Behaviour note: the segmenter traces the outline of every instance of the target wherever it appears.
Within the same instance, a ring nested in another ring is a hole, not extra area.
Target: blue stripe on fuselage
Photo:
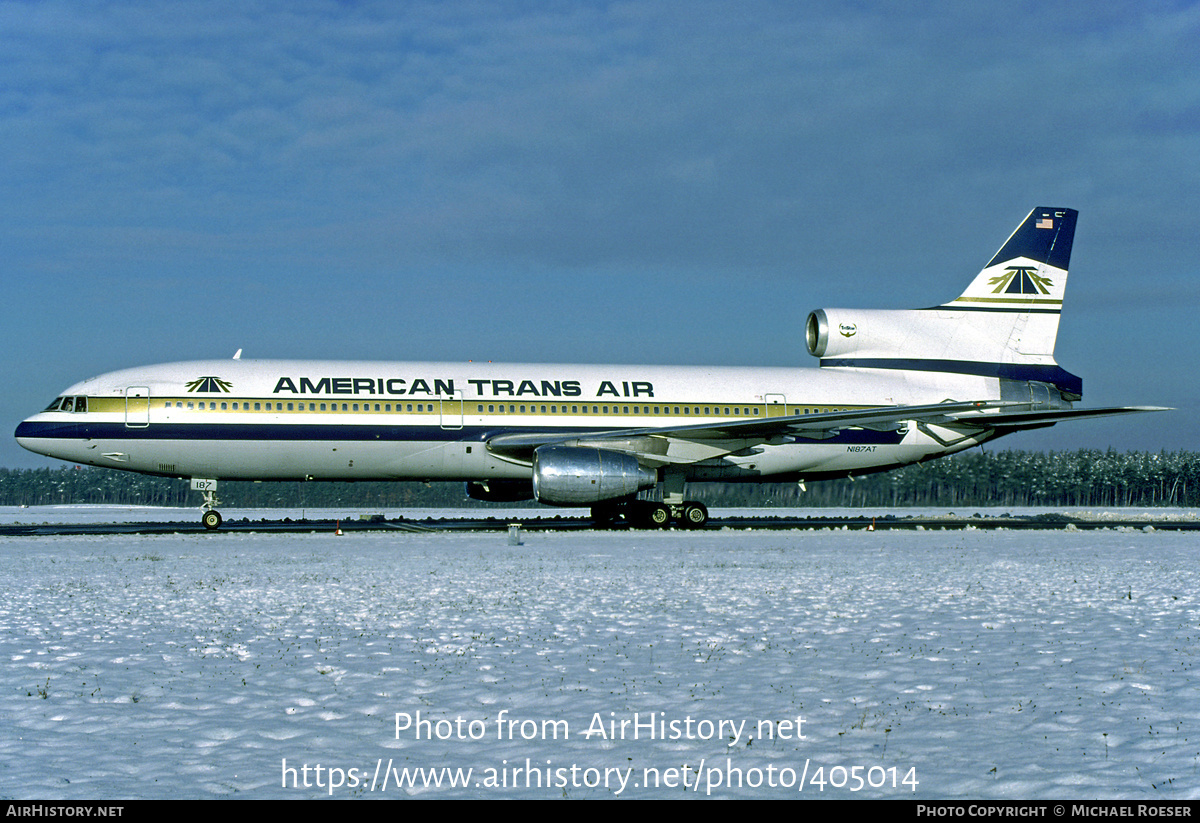
[[[23,421],[14,434],[18,438],[123,440],[230,441],[296,442],[300,441],[391,442],[425,441],[460,442],[484,442],[501,434],[546,434],[549,439],[564,433],[585,436],[589,433],[612,432],[614,427],[468,426],[452,429],[430,426],[362,424],[200,423],[152,423],[148,426],[130,428],[119,422],[75,422]],[[904,433],[854,429],[845,429],[828,439],[812,440],[797,438],[796,442],[810,442],[818,444],[896,444],[902,440]]]

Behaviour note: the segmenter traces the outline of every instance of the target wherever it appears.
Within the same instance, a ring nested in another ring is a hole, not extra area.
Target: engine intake
[[[641,490],[655,486],[658,480],[655,470],[640,465],[635,457],[627,454],[594,448],[557,446],[542,446],[535,451],[533,466],[533,494],[539,502],[554,505],[585,505],[634,496]]]

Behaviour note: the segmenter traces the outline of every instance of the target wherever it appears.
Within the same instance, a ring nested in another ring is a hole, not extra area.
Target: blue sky
[[[1170,414],[1063,425],[999,442],[1009,448],[1200,449],[1196,379],[1200,193],[1200,4],[1178,2],[1106,3],[486,2],[0,2],[0,260],[4,289],[2,418],[10,428],[83,376],[143,363],[228,356],[265,357],[665,363],[812,367],[801,329],[808,310],[825,306],[921,307],[955,297],[1032,206],[1067,206],[1081,211],[1056,356],[1064,368],[1083,377],[1086,405],[1151,404],[1179,407]],[[21,450],[9,435],[0,442],[0,467],[57,465]]]

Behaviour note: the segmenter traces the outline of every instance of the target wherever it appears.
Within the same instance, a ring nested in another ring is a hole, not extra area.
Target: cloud
[[[428,339],[442,332],[435,319],[464,306],[477,316],[494,309],[496,294],[477,283],[499,271],[525,288],[524,312],[547,315],[570,299],[555,288],[567,276],[587,295],[611,288],[723,305],[753,306],[764,327],[813,306],[845,301],[846,282],[855,282],[862,305],[892,306],[947,298],[1033,205],[1065,205],[1082,210],[1077,257],[1086,267],[1089,299],[1119,299],[1132,271],[1161,272],[1163,280],[1194,275],[1193,227],[1200,189],[1194,151],[1200,125],[1200,83],[1186,58],[1200,34],[1200,7],[1190,4],[973,3],[926,6],[871,4],[589,2],[564,4],[331,2],[71,3],[0,3],[0,152],[0,238],[9,272],[119,304],[130,293],[148,295],[145,312],[179,329],[179,301],[165,301],[163,283],[195,284],[207,326],[240,334],[263,282],[286,291],[287,323],[339,303],[342,293],[388,296],[433,271],[455,291],[426,310]],[[687,316],[623,314],[615,298],[597,324],[606,333],[623,315],[674,340],[691,330]],[[1138,311],[1178,310],[1159,290],[1145,288]],[[251,319],[268,341],[285,325],[266,310]]]

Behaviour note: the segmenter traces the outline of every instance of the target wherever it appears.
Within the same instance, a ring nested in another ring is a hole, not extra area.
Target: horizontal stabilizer
[[[982,415],[978,419],[962,421],[994,428],[1007,428],[1018,429],[1040,427],[1068,420],[1107,417],[1126,414],[1173,410],[1167,407],[1138,406],[1140,407],[1120,407],[1064,409],[1041,411],[1002,411],[994,414]]]

